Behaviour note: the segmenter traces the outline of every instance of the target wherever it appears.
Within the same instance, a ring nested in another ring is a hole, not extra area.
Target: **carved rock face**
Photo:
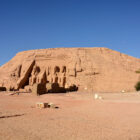
[[[13,59],[6,64],[0,67],[0,86],[4,86],[8,89],[19,89],[23,88],[32,87],[35,83],[39,84],[40,83],[46,84],[47,83],[58,83],[59,87],[66,88],[71,87],[75,85],[80,89],[78,90],[87,91],[112,92],[123,91],[121,90],[130,91],[134,91],[134,86],[140,76],[134,72],[140,68],[140,59],[137,59],[130,56],[125,55],[115,51],[110,50],[106,48],[60,48],[58,49],[53,49],[35,50],[18,53]]]

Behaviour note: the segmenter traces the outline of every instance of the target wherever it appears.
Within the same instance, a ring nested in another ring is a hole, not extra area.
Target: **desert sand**
[[[55,94],[47,94],[39,96],[34,96],[29,93],[21,93],[18,95],[12,95],[8,92],[0,92],[0,140],[140,140],[140,93],[136,92],[130,93],[97,93],[103,98],[100,100],[94,100],[94,93],[85,93],[77,92]],[[56,109],[49,108],[41,109],[35,108],[36,102],[51,102],[57,105],[60,108]]]

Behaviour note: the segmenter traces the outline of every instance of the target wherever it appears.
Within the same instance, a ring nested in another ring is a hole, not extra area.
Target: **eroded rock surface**
[[[22,52],[18,53],[14,58],[0,68],[0,86],[5,87],[10,90],[15,89],[20,89],[32,87],[36,83],[58,83],[60,87],[67,88],[73,85],[77,86],[79,90],[106,92],[116,92],[124,90],[127,91],[131,91],[135,90],[134,86],[139,79],[139,75],[135,71],[140,68],[140,59],[135,58],[106,48],[98,48],[62,48],[50,49],[34,50]]]

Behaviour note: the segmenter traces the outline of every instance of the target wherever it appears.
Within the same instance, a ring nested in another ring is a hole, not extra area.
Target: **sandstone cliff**
[[[30,87],[35,83],[58,83],[60,87],[66,88],[72,85],[75,85],[81,90],[104,92],[119,92],[123,90],[128,91],[135,91],[134,86],[139,79],[139,75],[135,71],[140,68],[140,59],[135,58],[115,51],[105,48],[98,48],[60,48],[50,49],[34,50],[22,52],[18,53],[14,58],[4,65],[0,67],[0,86],[4,86],[8,89],[18,89]]]

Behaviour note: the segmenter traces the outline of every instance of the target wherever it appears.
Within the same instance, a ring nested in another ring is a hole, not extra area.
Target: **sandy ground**
[[[140,140],[140,93],[117,93],[113,94],[109,93],[105,94],[99,94],[104,99],[100,100],[94,100],[93,94],[79,93],[55,94],[48,94],[37,97],[32,95],[28,93],[17,95],[9,96],[9,93],[0,92],[0,140]],[[49,109],[51,108],[43,109],[39,109],[35,108],[35,102],[52,102],[59,106],[59,109]]]

